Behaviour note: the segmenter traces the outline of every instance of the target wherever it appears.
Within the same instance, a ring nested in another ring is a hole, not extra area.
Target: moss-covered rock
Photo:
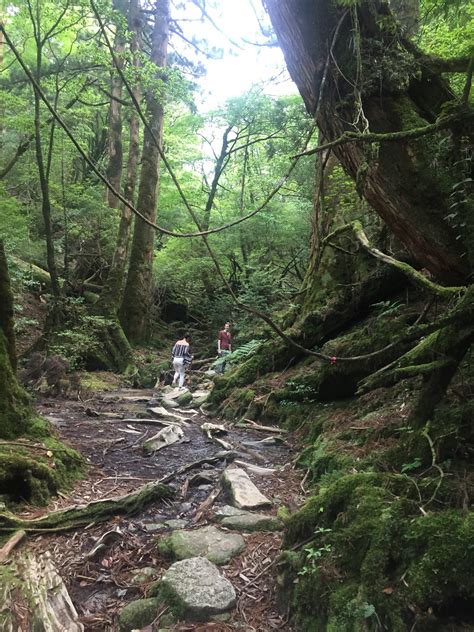
[[[292,589],[292,602],[298,629],[356,632],[379,629],[380,625],[395,632],[404,632],[413,625],[419,615],[420,628],[425,630],[422,613],[432,612],[431,623],[451,612],[460,604],[467,603],[474,598],[474,584],[468,570],[474,563],[474,551],[464,546],[473,536],[474,517],[452,509],[423,515],[416,500],[416,490],[410,491],[411,483],[399,476],[373,472],[366,472],[342,476],[320,490],[301,510],[288,519],[284,546],[288,547],[312,537],[312,542],[304,547],[297,560],[285,561],[287,577],[281,584]],[[298,576],[298,583],[293,585],[289,578]]]
[[[147,598],[149,599],[144,599],[133,601],[125,606],[120,613],[119,618],[119,622],[120,632],[131,632],[132,630],[141,629],[150,624],[156,619],[160,601],[156,598]]]

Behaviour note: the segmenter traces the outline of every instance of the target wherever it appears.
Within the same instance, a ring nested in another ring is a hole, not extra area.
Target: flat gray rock
[[[182,519],[170,519],[165,521],[166,528],[167,527],[173,529],[181,529],[187,526],[188,522],[188,520]]]
[[[206,621],[213,615],[223,613],[233,608],[236,602],[236,593],[231,583],[225,578],[221,576],[216,566],[203,557],[196,557],[177,562],[168,569],[162,579],[163,594],[167,596],[170,604],[179,611],[178,615],[186,620]]]
[[[262,494],[252,482],[245,471],[239,468],[228,468],[224,471],[222,479],[224,484],[229,491],[233,504],[240,509],[256,509],[262,507],[271,505],[271,501]]]
[[[215,519],[223,526],[227,528],[245,532],[264,531],[275,531],[283,529],[283,522],[277,517],[261,513],[253,513],[227,505],[222,507],[215,512]]]
[[[164,408],[169,409],[179,408],[179,404],[175,401],[174,400],[167,397],[163,397],[162,401],[161,399],[161,404],[162,404]]]
[[[245,546],[245,542],[241,535],[224,532],[213,526],[209,526],[190,531],[182,530],[175,530],[171,535],[160,542],[159,549],[163,552],[171,555],[173,559],[182,560],[199,556],[207,558],[209,561],[220,565],[225,564],[242,551]]]

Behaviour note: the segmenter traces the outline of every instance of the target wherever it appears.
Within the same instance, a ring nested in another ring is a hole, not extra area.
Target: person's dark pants
[[[216,373],[220,374],[224,374],[225,373],[226,363],[225,358],[216,368]],[[220,358],[224,358],[231,353],[229,350],[221,350],[218,354]]]

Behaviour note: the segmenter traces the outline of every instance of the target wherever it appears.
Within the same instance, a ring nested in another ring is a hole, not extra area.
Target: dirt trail
[[[38,411],[50,420],[63,440],[79,450],[87,459],[90,467],[86,478],[78,482],[70,494],[60,496],[47,510],[56,509],[131,492],[147,482],[156,480],[186,465],[218,454],[223,449],[202,433],[201,426],[204,422],[225,423],[229,432],[224,438],[238,448],[238,459],[264,467],[277,469],[272,476],[250,476],[254,483],[275,504],[269,513],[276,513],[277,507],[285,504],[292,507],[301,500],[300,475],[293,468],[294,453],[289,440],[256,446],[257,441],[274,435],[209,418],[202,412],[183,412],[186,421],[183,440],[148,456],[143,451],[143,442],[162,427],[124,420],[150,417],[147,407],[154,391],[122,389],[117,391],[98,393],[86,401],[42,400]],[[202,512],[200,505],[220,488],[219,478],[228,461],[221,460],[214,464],[205,464],[175,477],[171,482],[174,491],[169,498],[150,505],[141,514],[130,517],[118,517],[111,521],[62,535],[38,536],[31,540],[32,548],[49,551],[69,591],[86,631],[117,631],[117,613],[130,601],[146,596],[147,588],[171,563],[161,558],[156,548],[157,538],[170,533],[171,528],[162,524],[169,520],[184,520],[186,530],[211,522],[215,509],[229,502],[224,491],[220,492],[212,506]],[[284,617],[277,609],[275,597],[275,561],[282,537],[277,533],[243,534],[247,545],[242,553],[221,569],[237,591],[238,605],[227,623],[177,624],[173,631],[233,630],[266,632],[272,630],[291,630]],[[146,567],[155,569],[149,581],[139,585],[133,582],[133,571]],[[113,530],[118,532],[109,536],[98,553],[92,551],[100,537]],[[45,512],[33,509],[22,514],[28,517],[35,517]],[[204,475],[200,479],[192,478],[199,472]]]

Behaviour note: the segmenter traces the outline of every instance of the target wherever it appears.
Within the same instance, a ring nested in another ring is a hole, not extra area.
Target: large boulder
[[[220,565],[225,564],[242,551],[245,546],[245,542],[241,535],[221,531],[214,526],[209,526],[191,531],[181,530],[176,530],[168,537],[161,540],[158,546],[161,552],[168,554],[174,559],[182,560],[199,556],[206,557],[209,561]]]
[[[178,616],[187,620],[206,621],[213,615],[223,613],[233,608],[236,602],[236,593],[231,583],[219,573],[217,567],[204,557],[196,557],[177,562],[170,567],[163,576],[161,584],[161,598],[168,603]]]

